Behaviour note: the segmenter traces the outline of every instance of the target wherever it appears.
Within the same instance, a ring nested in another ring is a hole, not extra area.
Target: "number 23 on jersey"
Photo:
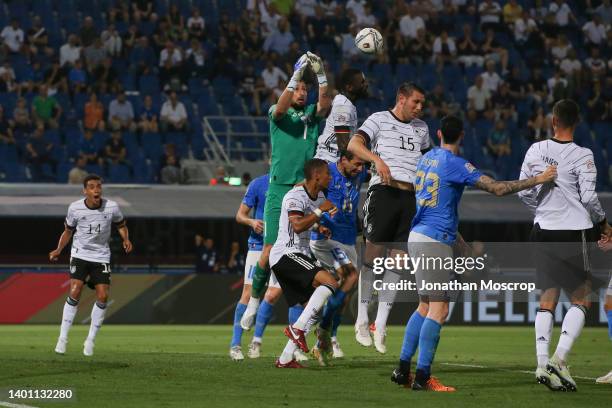
[[[424,171],[420,170],[416,172],[415,187],[419,206],[436,207],[438,203],[439,177],[436,173],[432,172],[425,173]],[[422,193],[423,188],[428,194]]]

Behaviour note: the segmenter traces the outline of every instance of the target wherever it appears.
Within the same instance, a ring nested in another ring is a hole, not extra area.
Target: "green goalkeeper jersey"
[[[273,114],[277,105],[273,105],[269,110],[272,159],[270,174],[270,183],[290,185],[303,181],[304,177],[303,167],[306,161],[314,157],[319,131],[320,118],[316,117],[317,104],[306,105],[303,109],[289,108],[285,115],[275,120]]]

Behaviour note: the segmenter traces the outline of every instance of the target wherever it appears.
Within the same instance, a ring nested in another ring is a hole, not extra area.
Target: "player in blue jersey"
[[[510,194],[554,180],[556,176],[556,167],[552,166],[539,175],[525,180],[509,181],[497,181],[482,174],[464,159],[458,156],[461,141],[463,137],[463,121],[455,116],[447,116],[441,120],[440,129],[437,134],[441,141],[441,147],[432,149],[422,157],[417,166],[415,185],[417,211],[412,222],[412,227],[408,241],[408,254],[425,259],[453,257],[453,244],[458,245],[463,252],[468,252],[469,248],[458,233],[458,205],[465,186],[473,186],[499,196]],[[453,387],[445,386],[438,380],[430,375],[432,363],[440,337],[440,330],[448,315],[450,295],[449,291],[422,289],[423,283],[447,283],[451,281],[453,271],[445,270],[439,262],[425,262],[416,268],[416,281],[420,302],[407,324],[400,357],[399,367],[392,374],[392,381],[405,386],[412,386],[412,390],[423,390],[449,392],[456,391]],[[410,373],[410,363],[418,347],[419,353],[414,381]]]
[[[236,361],[244,360],[244,356],[241,349],[241,339],[243,330],[240,325],[240,320],[249,300],[252,282],[252,276],[263,247],[263,216],[266,194],[269,183],[269,175],[265,174],[253,180],[249,185],[236,215],[236,221],[251,228],[251,232],[248,239],[248,252],[245,264],[244,284],[241,297],[235,309],[233,333],[230,349],[230,357]],[[273,306],[279,298],[282,292],[273,273],[269,280],[269,286],[259,311],[255,336],[249,348],[249,357],[254,358],[259,357],[261,341],[264,329],[271,316]],[[252,210],[253,216],[249,217]]]
[[[325,216],[320,223],[331,230],[331,234],[329,238],[317,232],[313,232],[311,236],[310,247],[314,257],[330,270],[335,270],[338,277],[342,278],[342,284],[330,298],[323,312],[322,321],[317,331],[320,342],[312,351],[321,363],[325,364],[330,352],[334,352],[332,357],[339,358],[344,356],[336,337],[337,329],[341,320],[341,310],[347,301],[346,294],[353,289],[358,280],[357,257],[355,246],[357,231],[357,212],[361,185],[367,175],[364,166],[364,161],[347,151],[342,151],[339,160],[328,164],[329,171],[332,178],[326,193],[327,199],[333,203],[339,210],[333,217]]]

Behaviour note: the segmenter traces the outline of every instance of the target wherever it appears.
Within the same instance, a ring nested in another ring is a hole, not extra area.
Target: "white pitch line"
[[[0,407],[15,408],[38,408],[36,407],[27,405],[10,403],[8,402],[0,401]]]
[[[480,365],[469,364],[451,363],[447,363],[443,362],[442,365],[451,366],[463,367],[472,368],[478,368],[485,369],[489,368],[500,371],[509,372],[521,373],[533,375],[536,373],[534,371],[524,370],[515,370],[507,369],[499,367],[491,367]],[[594,381],[596,378],[581,376],[574,375],[571,377],[575,378]]]

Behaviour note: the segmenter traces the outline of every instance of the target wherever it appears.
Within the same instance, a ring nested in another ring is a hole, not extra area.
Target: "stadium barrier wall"
[[[228,275],[164,274],[118,274],[113,274],[109,307],[105,323],[116,324],[232,324],[234,309],[242,289],[242,278]],[[19,272],[15,273],[0,273],[0,324],[59,324],[69,284],[68,272],[57,273]],[[450,324],[472,324],[525,325],[534,322],[537,304],[512,301],[512,293],[506,293],[505,302],[493,300],[494,292],[479,299],[475,296],[469,301],[453,304],[450,315]],[[75,322],[88,325],[92,305],[95,300],[94,291],[85,288],[81,300]],[[388,324],[403,325],[417,304],[413,303],[397,303],[392,310]],[[601,300],[588,314],[587,325],[605,325],[606,319]],[[287,305],[282,299],[275,307],[271,324],[287,324]],[[352,293],[350,306],[344,317],[345,324],[353,324],[356,315],[357,293]],[[555,314],[556,321],[561,322],[564,313],[571,305],[563,296]],[[603,290],[599,297],[603,301]]]

